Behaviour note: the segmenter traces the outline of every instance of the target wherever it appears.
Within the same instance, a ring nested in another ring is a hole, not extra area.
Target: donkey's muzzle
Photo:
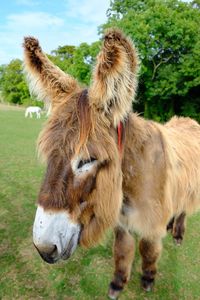
[[[80,224],[74,223],[71,219],[69,214],[65,211],[55,211],[45,210],[40,206],[38,206],[33,227],[33,242],[42,259],[48,263],[52,264],[61,259],[67,260],[70,257],[77,247],[81,228]]]

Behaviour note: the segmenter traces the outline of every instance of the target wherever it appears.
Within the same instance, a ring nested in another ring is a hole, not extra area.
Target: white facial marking
[[[74,175],[75,173],[75,176],[78,176],[86,173],[92,170],[93,168],[93,167],[97,166],[97,160],[91,160],[93,161],[85,160],[85,163],[80,167],[78,167],[81,160],[81,157],[79,156],[75,158],[71,161],[71,164]],[[84,158],[83,161],[84,163]]]
[[[71,165],[72,169],[74,173],[75,173],[78,167],[78,165],[81,159],[80,156],[75,157],[73,160],[72,158]]]
[[[73,245],[70,251],[72,254],[75,249],[77,245],[80,231],[80,225],[76,224],[71,221],[68,212],[56,212],[46,211],[40,206],[38,206],[33,227],[33,241],[36,247],[49,246],[56,245],[58,253],[59,258],[62,258],[69,245]]]

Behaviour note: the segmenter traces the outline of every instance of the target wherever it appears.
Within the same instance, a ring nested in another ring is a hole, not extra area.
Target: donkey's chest
[[[136,202],[133,201],[129,202],[131,200],[127,200],[126,196],[122,206],[122,207],[119,220],[120,226],[121,226],[127,230],[130,231],[134,232],[140,235],[143,235],[151,226],[151,221],[148,213],[146,210],[139,207]]]
[[[125,195],[120,214],[119,219],[119,225],[123,227],[126,230],[137,234],[142,237],[165,236],[166,232],[166,224],[165,217],[162,212],[162,208],[159,202],[151,200],[146,197],[146,199],[140,199],[128,196]]]

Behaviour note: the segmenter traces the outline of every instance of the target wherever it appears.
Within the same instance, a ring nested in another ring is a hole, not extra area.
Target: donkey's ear
[[[24,70],[27,76],[28,81],[29,85],[30,91],[38,97],[38,99],[49,102],[50,100],[53,107],[57,103],[61,102],[69,96],[79,88],[78,84],[75,79],[70,76],[66,74],[51,62],[43,52],[39,44],[38,40],[32,37],[25,37],[23,47],[24,45]]]
[[[93,74],[93,82],[90,91],[90,98],[91,104],[95,106],[100,111],[104,111],[113,121],[115,126],[126,117],[129,112],[130,112],[136,91],[137,85],[137,77],[139,61],[135,47],[131,40],[123,35],[123,33],[117,29],[110,29],[105,33],[102,48],[97,58],[97,62]]]

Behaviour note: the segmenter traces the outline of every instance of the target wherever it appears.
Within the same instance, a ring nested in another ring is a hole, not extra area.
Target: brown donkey
[[[78,245],[90,247],[98,243],[108,228],[114,228],[115,236],[114,252],[115,270],[109,291],[110,298],[115,299],[128,281],[134,256],[134,241],[130,232],[135,232],[140,236],[139,249],[142,259],[142,287],[146,290],[151,290],[156,273],[156,264],[161,253],[162,239],[166,235],[167,224],[178,244],[183,239],[185,215],[194,212],[200,205],[200,126],[192,119],[174,117],[164,126],[154,122],[145,120],[132,112],[131,109],[137,86],[138,58],[133,43],[118,30],[113,29],[106,32],[101,50],[97,58],[97,62],[93,72],[92,83],[88,89],[83,89],[75,79],[63,72],[49,61],[35,38],[29,37],[25,38],[25,67],[31,91],[45,101],[51,100],[52,113],[39,138],[38,146],[40,153],[47,162],[47,171],[38,196],[38,205],[33,230],[33,238],[35,246],[43,259],[50,263],[69,258]]]

